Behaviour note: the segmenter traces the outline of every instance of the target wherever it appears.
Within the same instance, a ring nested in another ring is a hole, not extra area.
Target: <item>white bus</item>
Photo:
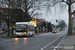
[[[16,35],[17,36],[34,36],[35,34],[35,29],[34,24],[33,24],[29,22],[16,22],[15,27],[16,25],[15,29],[16,33],[15,31]]]

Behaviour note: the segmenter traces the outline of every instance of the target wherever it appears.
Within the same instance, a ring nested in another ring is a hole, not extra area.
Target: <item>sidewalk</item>
[[[7,35],[7,33],[3,34],[0,34],[0,38]]]
[[[72,36],[67,36],[63,44],[62,43],[62,48],[58,49],[61,50],[75,50],[75,35],[70,35]]]

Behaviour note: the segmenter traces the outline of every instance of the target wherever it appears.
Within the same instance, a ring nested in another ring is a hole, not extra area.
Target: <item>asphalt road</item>
[[[63,31],[59,31],[61,32],[54,34],[56,33],[52,34],[54,33],[47,33],[36,35],[33,37],[26,37],[12,38],[0,38],[0,50],[53,50],[55,46],[59,45],[58,44],[62,39],[66,33],[68,31],[65,30]]]

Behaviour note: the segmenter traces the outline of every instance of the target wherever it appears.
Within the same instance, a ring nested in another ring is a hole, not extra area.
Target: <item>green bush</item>
[[[1,38],[13,38],[17,36],[14,35],[12,36],[5,36]]]

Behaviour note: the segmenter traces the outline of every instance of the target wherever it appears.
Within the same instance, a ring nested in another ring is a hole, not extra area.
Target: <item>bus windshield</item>
[[[26,30],[26,25],[24,24],[17,24],[16,27],[16,32],[25,32]]]

